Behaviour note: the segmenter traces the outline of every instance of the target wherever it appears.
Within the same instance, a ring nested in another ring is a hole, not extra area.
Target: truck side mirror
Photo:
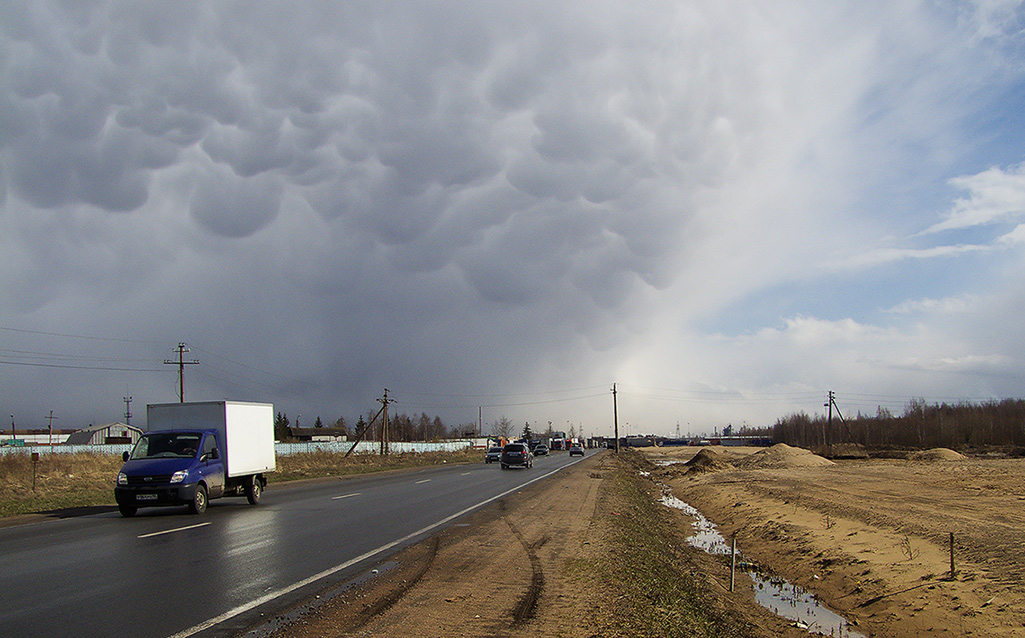
[[[123,462],[127,462],[129,458],[130,454],[127,450],[122,453],[122,458]]]

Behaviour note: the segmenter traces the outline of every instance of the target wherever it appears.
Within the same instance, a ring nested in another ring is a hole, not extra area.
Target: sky
[[[766,426],[791,413],[822,414],[829,390],[843,415],[901,412],[909,402],[987,401],[1025,396],[1025,6],[1010,0],[702,1],[384,2],[6,1],[0,14],[0,426],[23,428],[70,428],[126,420],[143,426],[146,404],[178,401],[177,344],[186,343],[185,399],[265,401],[303,426],[375,412],[387,388],[393,413],[439,415],[448,425],[511,422],[610,436],[616,412],[621,433],[709,433],[728,425]]]

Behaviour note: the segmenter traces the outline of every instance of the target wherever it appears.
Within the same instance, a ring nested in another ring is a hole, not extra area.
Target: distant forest
[[[394,441],[434,441],[451,438],[462,438],[475,436],[476,424],[465,424],[449,427],[438,416],[430,417],[425,413],[412,416],[400,413],[388,416],[388,439]],[[326,425],[318,416],[313,424],[303,426],[309,428],[324,429],[325,434],[340,435],[353,437],[363,430],[366,423],[372,422],[375,416],[375,412],[368,412],[366,416],[361,415],[355,424],[350,425],[344,417],[340,417],[333,423]],[[292,424],[288,416],[280,412],[275,417],[275,436],[277,440],[290,440]],[[377,440],[380,436],[381,418],[364,433],[364,440]]]
[[[910,448],[927,449],[941,447],[956,449],[995,447],[1025,448],[1025,399],[1007,399],[982,403],[928,404],[923,400],[910,401],[898,417],[881,407],[874,416],[859,415],[845,419],[834,413],[831,423],[825,415],[812,417],[802,412],[779,418],[773,426],[765,428],[745,428],[746,433],[771,437],[773,442],[808,448],[848,443],[859,444],[869,449]]]

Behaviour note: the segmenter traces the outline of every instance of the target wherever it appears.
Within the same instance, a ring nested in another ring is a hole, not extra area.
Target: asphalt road
[[[184,508],[143,508],[135,518],[125,519],[115,512],[0,528],[0,635],[14,637],[147,638],[232,636],[324,587],[348,582],[401,548],[426,537],[473,510],[582,459],[559,453],[535,459],[534,468],[501,470],[498,464],[456,465],[380,475],[269,486],[259,506],[249,506],[243,497],[213,500],[204,516],[189,515]]]

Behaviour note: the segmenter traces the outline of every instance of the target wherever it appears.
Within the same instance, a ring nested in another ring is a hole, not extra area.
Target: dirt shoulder
[[[858,623],[856,629],[874,637],[928,635],[1018,636],[1025,632],[1025,593],[1020,585],[1025,563],[1020,550],[1025,541],[1025,459],[935,457],[955,460],[858,460],[819,463],[807,456],[790,463],[784,454],[773,463],[746,463],[753,451],[716,447],[715,462],[693,471],[686,465],[661,466],[652,476],[670,485],[676,495],[715,522],[726,537],[735,534],[744,555],[790,581],[817,593],[826,605]],[[686,461],[694,455],[695,448],[646,450],[647,457],[659,462]],[[950,532],[954,532],[956,576],[950,578]]]
[[[443,532],[402,552],[364,583],[337,591],[327,591],[250,634],[289,638],[352,636],[562,636],[567,637],[688,635],[761,637],[806,635],[751,603],[751,591],[728,592],[728,565],[685,545],[690,523],[657,502],[658,488],[634,465],[605,452],[578,463],[548,480],[534,484],[467,518]]]

